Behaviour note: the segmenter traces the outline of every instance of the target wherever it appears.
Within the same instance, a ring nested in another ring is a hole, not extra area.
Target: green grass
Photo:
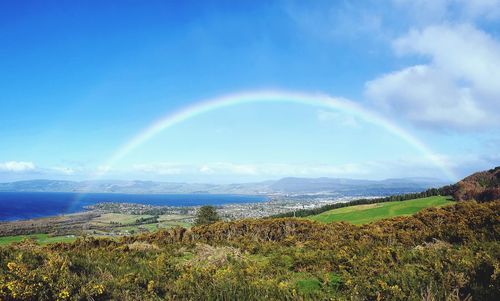
[[[425,208],[432,207],[441,207],[453,203],[448,196],[434,196],[430,197],[403,201],[390,202],[364,205],[360,205],[335,209],[316,215],[308,217],[308,219],[326,223],[338,221],[343,221],[358,225],[364,224],[383,219],[398,216],[407,216],[412,215]]]
[[[125,226],[126,225],[130,225],[135,223],[138,219],[143,218],[149,218],[153,216],[151,215],[134,215],[130,214],[110,213],[106,213],[92,220],[93,223],[98,224],[106,224],[117,223]]]
[[[71,242],[77,239],[75,238],[77,237],[69,236],[50,236],[47,234],[34,234],[32,235],[24,235],[10,236],[0,237],[0,246],[3,245],[8,245],[15,242],[20,242],[25,239],[30,238],[34,239],[37,243],[41,244],[45,244],[59,242]]]
[[[112,232],[122,232],[126,231],[138,233],[145,229],[152,232],[162,229],[175,227],[179,226],[188,228],[192,225],[184,220],[191,216],[184,216],[162,215],[159,219],[159,223],[154,223],[138,225],[134,225],[135,221],[140,218],[144,218],[153,217],[150,215],[139,215],[123,214],[110,213],[104,214],[90,222],[95,225],[103,225],[112,227]],[[35,240],[39,244],[46,244],[60,242],[70,242],[74,241],[78,238],[74,236],[49,236],[48,234],[38,233],[40,234],[22,235],[0,237],[0,246],[4,245],[8,245],[15,242],[20,242],[25,239],[30,238]],[[109,236],[107,232],[97,230],[87,231],[87,234],[97,237],[101,236],[105,238]]]
[[[297,289],[302,293],[307,294],[308,294],[312,293],[321,289],[321,283],[318,279],[312,278],[305,278],[307,279],[302,279],[297,281],[296,284]]]

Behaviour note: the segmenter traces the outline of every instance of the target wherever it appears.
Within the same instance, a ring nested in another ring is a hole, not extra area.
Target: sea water
[[[82,211],[88,206],[98,203],[108,202],[127,203],[135,203],[158,206],[186,206],[217,205],[243,203],[254,203],[268,200],[266,196],[246,195],[210,194],[128,194],[106,193],[90,193],[86,194],[74,193],[27,192],[0,192],[0,221],[8,221],[50,216],[77,212]]]

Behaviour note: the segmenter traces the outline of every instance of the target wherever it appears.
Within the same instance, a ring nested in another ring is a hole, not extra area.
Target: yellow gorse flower
[[[9,262],[7,265],[7,266],[10,271],[14,270],[17,266],[16,263],[13,262]]]
[[[60,300],[63,300],[69,298],[70,294],[68,291],[69,290],[63,289],[59,294],[58,296]]]

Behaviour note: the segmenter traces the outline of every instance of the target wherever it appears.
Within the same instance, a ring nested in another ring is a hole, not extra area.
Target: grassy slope
[[[6,245],[10,244],[14,242],[19,242],[25,239],[30,238],[34,239],[35,240],[40,244],[44,244],[58,242],[70,242],[75,240],[76,238],[75,237],[63,236],[50,236],[47,234],[35,234],[31,235],[24,235],[10,236],[0,237],[0,246],[2,245]]]
[[[108,224],[113,223],[111,222],[118,223],[124,225],[128,225],[133,224],[135,223],[137,219],[144,218],[149,218],[153,216],[151,215],[133,215],[129,214],[109,213],[105,213],[100,216],[100,217],[93,219],[92,223],[101,224]]]
[[[447,205],[452,203],[449,197],[443,196],[435,196],[424,198],[411,200],[362,205],[347,207],[332,210],[313,216],[307,218],[309,219],[323,222],[346,221],[358,225],[368,223],[379,220],[392,217],[399,216],[411,215],[427,207],[438,207]]]

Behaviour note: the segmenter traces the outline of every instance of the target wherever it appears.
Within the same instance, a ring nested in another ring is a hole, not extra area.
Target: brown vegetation
[[[455,186],[453,196],[455,200],[476,200],[481,202],[485,202],[500,199],[500,166],[487,171],[478,172],[471,175],[458,182]]]

